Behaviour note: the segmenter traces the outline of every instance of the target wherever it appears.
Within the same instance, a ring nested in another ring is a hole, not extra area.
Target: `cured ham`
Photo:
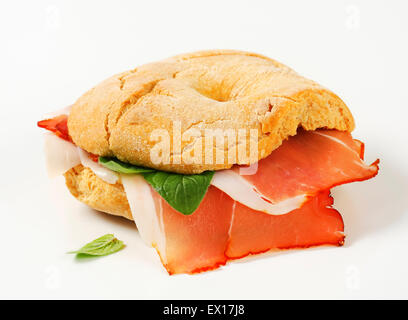
[[[307,194],[301,194],[278,202],[274,202],[266,196],[260,193],[254,185],[232,170],[223,170],[215,173],[211,184],[226,193],[232,198],[240,202],[246,206],[254,210],[264,212],[273,215],[278,215],[285,214],[293,210],[302,206],[308,199]]]
[[[378,160],[367,166],[363,161],[364,146],[362,142],[353,139],[350,133],[333,130],[321,130],[307,131],[301,130],[294,136],[285,141],[279,148],[275,150],[266,158],[259,161],[256,174],[250,175],[240,175],[241,166],[235,166],[230,170],[216,172],[212,183],[236,200],[250,208],[272,214],[284,214],[300,207],[309,198],[321,190],[329,189],[337,185],[355,181],[366,180],[376,175],[378,171]]]
[[[376,175],[378,171],[378,160],[368,166],[362,161],[363,145],[360,141],[354,141],[350,133],[333,130],[324,130],[308,131],[300,130],[297,134],[287,140],[267,157],[258,162],[258,172],[254,175],[241,176],[254,186],[258,192],[266,197],[273,203],[288,199],[302,194],[313,195],[322,190],[328,189],[341,184],[369,179]],[[239,173],[239,167],[237,166],[232,169],[235,173]]]
[[[158,213],[163,222],[165,241],[165,248],[155,247],[161,258],[162,262],[169,274],[182,273],[194,273],[211,270],[225,264],[227,260],[225,253],[229,238],[229,233],[235,202],[227,195],[211,185],[199,207],[192,215],[186,216],[181,214],[174,209],[155,192],[152,193]]]
[[[45,154],[46,164],[48,175],[51,178],[61,175],[72,168],[81,163],[77,148],[74,144],[60,138],[54,134],[47,132],[46,131],[44,148]]]
[[[38,127],[43,128],[53,133],[60,138],[64,140],[73,144],[73,142],[69,134],[68,127],[68,114],[61,114],[49,119],[44,120],[37,122]],[[98,162],[98,156],[91,153],[87,153],[87,158],[88,158],[95,162]],[[95,166],[90,169],[96,168]],[[82,156],[81,159],[85,159]],[[112,182],[107,181],[110,183]]]
[[[191,216],[184,216],[169,206],[156,192],[154,196],[157,212],[163,221],[166,247],[156,248],[161,258],[162,262],[169,274],[186,273],[194,273],[211,270],[223,265],[229,260],[241,258],[250,254],[262,253],[274,249],[302,248],[320,245],[342,245],[344,241],[344,227],[342,219],[337,210],[331,208],[333,201],[328,190],[320,192],[302,207],[284,215],[274,216],[252,210],[235,201],[223,192],[211,185],[200,207]]]
[[[255,211],[237,202],[234,213],[234,218],[231,225],[230,238],[225,253],[229,259],[237,259],[252,254],[262,253],[274,249],[281,249],[304,248],[320,245],[332,245],[341,246],[344,242],[344,226],[342,218],[338,211],[331,207],[333,203],[333,199],[330,195],[329,189],[318,193],[303,206],[285,215],[274,216]]]
[[[96,157],[80,148],[77,148],[80,160],[83,166],[90,168],[94,174],[106,182],[111,184],[115,184],[118,180],[118,175],[114,172],[106,168],[99,164],[97,158],[95,161],[95,158]]]
[[[68,129],[67,121],[68,119],[68,115],[64,114],[63,114],[53,118],[40,121],[36,124],[40,127],[50,131],[57,135],[59,137],[67,141],[72,142],[72,140],[69,134]]]

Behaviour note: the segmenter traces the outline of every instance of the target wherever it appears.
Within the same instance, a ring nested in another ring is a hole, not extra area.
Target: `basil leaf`
[[[142,167],[126,163],[114,158],[99,157],[98,162],[105,167],[113,171],[121,173],[130,174],[144,173],[149,172],[153,172],[157,170]]]
[[[75,251],[67,252],[73,254],[82,254],[96,256],[103,256],[111,254],[121,250],[124,246],[123,242],[115,238],[113,234],[107,234],[87,244],[80,249]]]
[[[190,215],[197,209],[205,195],[213,177],[214,173],[213,171],[207,171],[200,174],[185,175],[160,171],[157,171],[152,173],[143,173],[145,180],[176,210],[185,215]]]

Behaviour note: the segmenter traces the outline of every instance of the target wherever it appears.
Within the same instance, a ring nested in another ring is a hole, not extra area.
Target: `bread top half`
[[[234,164],[250,164],[266,157],[286,139],[296,133],[299,127],[309,130],[325,128],[351,132],[354,128],[354,120],[345,103],[335,94],[316,83],[301,76],[286,66],[270,58],[253,53],[227,50],[212,50],[180,55],[161,61],[144,65],[108,78],[81,96],[72,107],[68,120],[69,132],[75,144],[89,152],[100,156],[113,157],[128,163],[162,170],[187,174],[199,173],[208,170],[218,170],[230,168]],[[205,132],[219,129],[234,132],[245,129],[249,133],[219,144],[214,143],[212,151],[205,141]],[[230,157],[228,152],[246,143],[248,153],[250,142],[256,142],[257,150],[256,157]],[[167,161],[152,160],[152,151],[162,139],[169,143]],[[224,161],[207,161],[203,158],[210,153],[215,156],[218,151],[225,154]],[[191,155],[201,148],[203,161],[191,161]],[[158,134],[164,130],[170,135],[167,140]],[[249,135],[251,129],[257,135]]]

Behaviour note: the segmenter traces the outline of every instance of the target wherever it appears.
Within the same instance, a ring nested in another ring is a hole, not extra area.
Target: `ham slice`
[[[165,247],[156,247],[162,262],[169,274],[186,273],[194,273],[211,270],[226,264],[228,260],[240,258],[252,254],[265,252],[274,249],[302,248],[324,244],[341,246],[344,240],[344,227],[342,219],[338,211],[330,207],[333,202],[328,191],[320,192],[309,201],[302,208],[297,209],[286,215],[274,216],[255,211],[233,200],[223,192],[211,185],[197,212],[189,216],[184,216],[170,207],[155,191],[153,195],[157,210],[160,214],[164,224]]]
[[[353,139],[350,133],[333,130],[321,130],[309,131],[300,130],[296,136],[291,137],[275,150],[266,158],[259,161],[256,175],[240,175],[241,166],[235,166],[230,170],[217,171],[212,183],[234,199],[250,208],[271,214],[285,214],[299,207],[310,197],[315,195],[321,190],[326,190],[338,185],[355,181],[361,181],[374,177],[378,171],[378,160],[367,166],[363,161],[364,146],[362,142]]]
[[[376,175],[378,171],[378,160],[368,166],[362,161],[363,145],[360,141],[354,141],[350,133],[333,130],[324,130],[308,131],[300,130],[296,136],[291,137],[266,158],[258,162],[258,170],[256,174],[241,176],[272,202],[275,203],[304,194],[309,195],[314,195],[321,190],[329,189],[341,184],[369,179]],[[232,171],[239,174],[239,167],[235,166]]]
[[[229,242],[225,252],[226,256],[230,259],[237,259],[252,254],[262,253],[274,249],[280,249],[303,248],[320,245],[332,245],[341,246],[344,242],[344,226],[342,218],[338,211],[332,208],[333,200],[328,190],[319,193],[315,196],[303,206],[285,215],[274,216],[255,211],[239,203],[236,204],[230,235]]]
[[[185,216],[175,210],[156,192],[152,192],[157,210],[163,222],[165,238],[165,249],[156,248],[166,269],[170,274],[179,273],[194,273],[211,270],[225,264],[227,260],[225,252],[229,239],[229,233],[235,202],[227,195],[215,187],[210,186],[202,202],[197,210],[191,215]]]
[[[68,129],[67,121],[68,119],[68,115],[64,114],[59,115],[53,118],[40,121],[36,124],[40,127],[50,131],[57,135],[59,137],[69,142],[73,142],[69,134]]]
[[[37,122],[37,126],[45,129],[53,133],[60,138],[70,143],[74,144],[69,134],[68,127],[68,114],[61,114],[49,119],[43,120]],[[87,152],[87,158],[91,159],[92,161],[97,163],[99,156]],[[114,179],[111,178],[106,182],[115,184],[115,182],[110,182]],[[100,167],[95,166],[90,169],[98,168],[100,172],[101,171]],[[68,107],[63,110],[69,111],[70,107]],[[105,172],[102,176],[106,175]],[[111,175],[115,173],[112,172]],[[83,159],[85,158],[81,157]]]

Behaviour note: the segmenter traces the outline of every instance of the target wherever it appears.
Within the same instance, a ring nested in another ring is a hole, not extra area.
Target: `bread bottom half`
[[[124,217],[130,220],[133,220],[131,212],[125,191],[123,186],[119,181],[115,184],[109,184],[98,177],[88,168],[80,164],[68,171],[64,174],[67,186],[72,195],[82,202],[94,209],[100,211],[114,215]]]

